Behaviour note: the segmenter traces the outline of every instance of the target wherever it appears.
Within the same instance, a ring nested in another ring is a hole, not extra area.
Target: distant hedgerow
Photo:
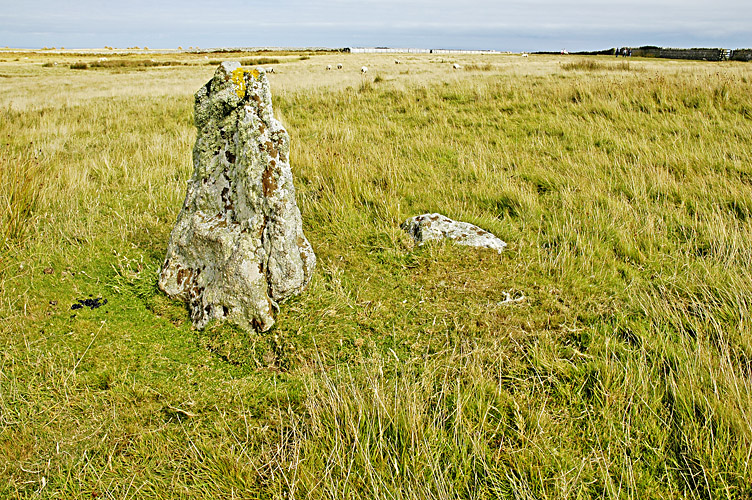
[[[247,58],[240,60],[241,65],[246,66],[256,66],[270,64],[275,64],[280,63],[280,60],[275,58]]]

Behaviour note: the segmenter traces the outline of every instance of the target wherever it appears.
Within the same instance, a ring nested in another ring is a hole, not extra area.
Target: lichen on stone
[[[247,85],[246,80],[247,78],[258,79],[260,74],[259,70],[254,68],[246,68],[238,67],[232,71],[231,78],[232,81],[235,86],[236,93],[241,100],[245,97]]]

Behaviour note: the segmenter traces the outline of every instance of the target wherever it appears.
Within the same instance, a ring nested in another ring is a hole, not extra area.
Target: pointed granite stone
[[[195,94],[195,125],[199,131],[193,152],[194,172],[188,183],[186,198],[171,234],[166,257],[159,279],[159,287],[169,295],[188,303],[194,325],[201,329],[211,320],[227,320],[243,328],[267,331],[273,324],[277,303],[300,292],[307,286],[315,266],[316,258],[310,244],[304,235],[289,163],[289,136],[278,120],[273,117],[270,87],[263,68],[242,68],[238,62],[223,62],[216,71],[214,77]]]

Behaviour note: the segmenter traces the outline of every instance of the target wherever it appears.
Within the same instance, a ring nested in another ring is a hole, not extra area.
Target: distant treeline
[[[631,50],[631,55],[635,57],[648,57],[674,59],[720,61],[727,60],[748,61],[752,61],[752,49],[697,48],[667,48],[647,45],[639,47],[626,47],[627,50]],[[616,55],[618,49],[620,52],[624,47],[614,48],[595,51],[585,51],[573,52],[570,54],[587,55]],[[539,54],[558,54],[561,52],[536,52]]]

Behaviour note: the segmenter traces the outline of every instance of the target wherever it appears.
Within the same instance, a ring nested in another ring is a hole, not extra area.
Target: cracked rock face
[[[214,77],[195,94],[195,124],[199,133],[193,150],[194,172],[188,183],[186,198],[171,234],[166,257],[159,279],[159,287],[170,296],[188,302],[194,326],[202,329],[211,320],[227,320],[245,329],[268,330],[273,324],[277,303],[302,291],[307,285],[314,270],[316,258],[310,244],[303,233],[300,211],[297,206],[289,161],[289,135],[273,115],[270,88],[263,68],[242,68],[238,62],[224,62],[216,71]]]
[[[420,245],[428,241],[448,238],[459,244],[476,247],[493,249],[500,253],[504,250],[507,244],[496,236],[470,223],[452,220],[447,217],[437,213],[420,215],[410,218],[400,226]]]

